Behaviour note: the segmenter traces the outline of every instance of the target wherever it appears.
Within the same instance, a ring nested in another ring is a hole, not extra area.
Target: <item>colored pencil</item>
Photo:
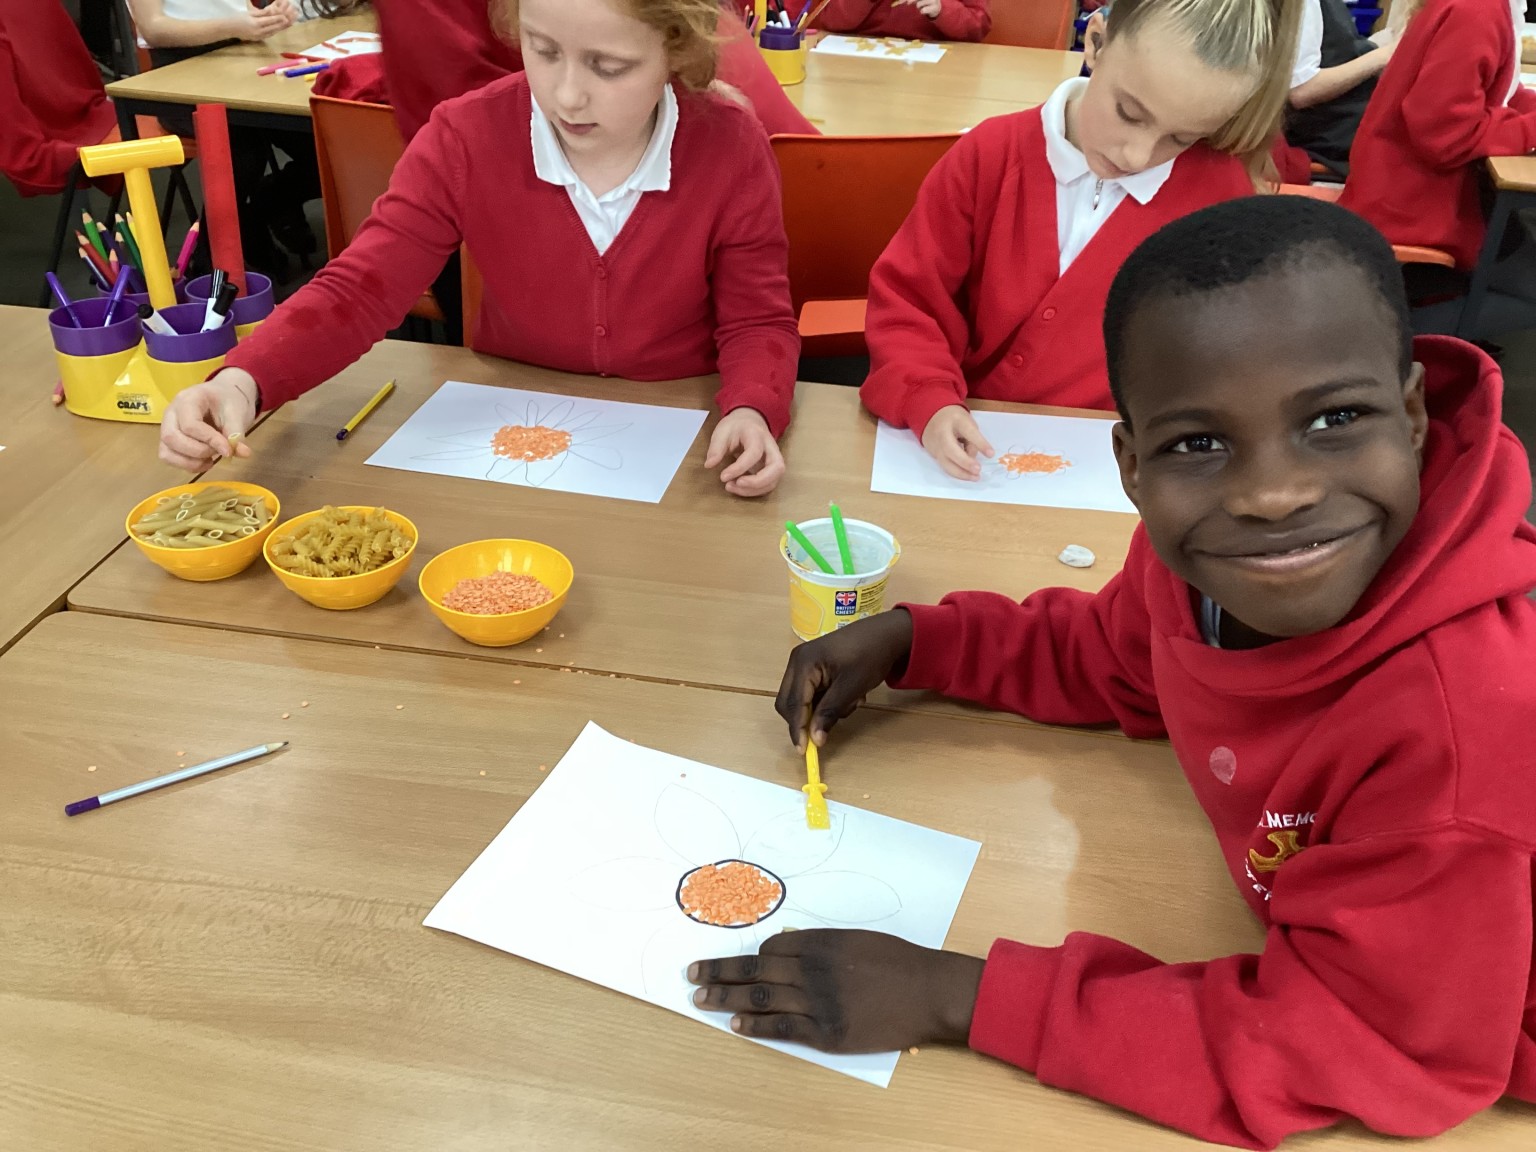
[[[111,284],[100,272],[90,258],[86,254],[86,249],[81,249],[78,253],[80,258],[86,265],[90,276],[94,284],[101,290],[110,290]]]
[[[201,221],[196,221],[188,231],[176,262],[175,273],[177,279],[183,278],[189,261],[196,246],[201,229]]]
[[[54,406],[61,406],[66,400],[63,381],[61,380],[56,383],[52,398],[52,402]]]
[[[802,16],[797,25],[797,30],[802,30],[810,24],[830,4],[831,0],[824,0],[813,9],[808,6],[807,9],[802,12]]]
[[[85,234],[91,245],[104,260],[107,255],[107,250],[102,237],[102,231],[89,212],[82,212],[82,222],[85,230]]]
[[[283,70],[293,65],[288,61],[284,60],[276,63],[264,66],[258,69],[256,73],[259,76],[267,76]]]
[[[134,796],[280,751],[289,745],[286,741],[258,746],[220,758],[196,765],[66,805],[65,815],[74,816]]]
[[[329,61],[324,63],[309,64],[283,70],[282,75],[287,78],[294,78],[308,75],[326,70],[330,67]]]
[[[131,223],[120,213],[116,218],[116,233],[124,245],[129,263],[137,270],[142,270],[142,258],[132,231]]]
[[[79,250],[83,258],[98,272],[101,277],[110,283],[110,275],[109,264],[105,259],[98,255],[88,242],[81,240]]]
[[[395,380],[390,380],[383,385],[373,397],[336,435],[337,441],[344,441],[361,423],[378,406],[391,394],[395,387]]]

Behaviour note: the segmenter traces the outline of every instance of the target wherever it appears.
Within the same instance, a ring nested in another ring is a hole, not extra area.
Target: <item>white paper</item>
[[[833,35],[825,35],[818,40],[811,51],[831,55],[903,61],[909,63],[936,63],[947,53],[945,47],[933,43],[887,38]]]
[[[1135,508],[1124,494],[1112,448],[1112,420],[991,412],[973,412],[977,425],[997,454],[993,461],[981,457],[982,478],[974,482],[951,478],[925,450],[915,434],[881,422],[877,431],[871,490],[902,495],[1087,510],[1135,513]]]
[[[381,39],[379,34],[374,32],[350,31],[341,33],[323,42],[305,50],[299,55],[320,60],[335,60],[347,57],[377,53],[381,51]]]
[[[1521,83],[1527,87],[1536,87],[1536,73],[1523,73],[1521,75]]]
[[[606,401],[451,381],[442,385],[365,463],[376,466],[658,504],[706,420],[705,411]]]
[[[803,792],[630,744],[590,723],[546,779],[423,922],[696,1019],[729,1033],[729,1015],[695,1008],[684,972],[691,961],[753,953],[762,940],[786,928],[859,927],[894,934],[928,947],[941,948],[979,851],[978,843],[830,801],[831,831],[808,830]],[[747,928],[719,927],[697,922],[684,913],[677,897],[684,878],[693,868],[739,859],[769,871],[783,886],[779,908]],[[887,1086],[900,1054],[833,1055],[778,1042],[754,1041],[882,1087]]]

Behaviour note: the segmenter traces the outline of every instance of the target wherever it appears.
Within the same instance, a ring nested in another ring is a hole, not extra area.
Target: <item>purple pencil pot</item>
[[[175,335],[162,335],[145,327],[143,335],[151,373],[167,401],[186,388],[202,382],[222,366],[225,356],[237,344],[235,326],[230,322],[207,332],[201,332],[205,310],[205,302],[192,301],[163,310],[158,314],[174,331]]]
[[[141,348],[141,330],[133,307],[120,303],[113,324],[103,326],[108,304],[107,298],[88,298],[75,301],[71,309],[58,308],[48,315],[66,407],[75,414],[93,418],[135,422],[159,423],[165,407],[128,382],[128,367]]]
[[[245,274],[247,287],[246,294],[236,297],[232,309],[237,338],[242,339],[271,314],[275,306],[271,280],[265,276],[248,270]],[[206,301],[210,297],[212,276],[206,275],[188,282],[186,286],[186,300],[191,301]]]

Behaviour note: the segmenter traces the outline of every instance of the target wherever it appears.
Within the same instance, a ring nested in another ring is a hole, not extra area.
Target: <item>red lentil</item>
[[[730,861],[717,865],[706,865],[688,875],[678,896],[684,912],[697,921],[718,926],[747,925],[756,923],[776,908],[782,895],[782,886],[759,867],[742,861]]]
[[[1052,474],[1071,466],[1070,462],[1060,455],[1049,454],[1036,451],[1006,454],[1000,457],[998,462],[1011,474]]]
[[[497,571],[483,577],[462,579],[444,597],[444,606],[455,611],[482,615],[503,614],[528,610],[549,602],[553,597],[548,587],[534,577],[525,574]]]
[[[569,449],[572,439],[571,432],[542,426],[525,426],[510,425],[501,427],[492,437],[491,447],[494,454],[505,458],[532,462],[550,459]]]

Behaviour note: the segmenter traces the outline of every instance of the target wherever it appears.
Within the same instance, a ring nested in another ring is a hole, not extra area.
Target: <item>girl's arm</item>
[[[1530,106],[1522,100],[1507,107],[1502,103],[1505,89],[1492,96],[1513,52],[1513,30],[1506,14],[1501,9],[1499,22],[1442,22],[1432,33],[1417,76],[1402,102],[1402,115],[1411,145],[1427,162],[1443,170],[1453,170],[1490,156],[1519,155],[1536,150],[1536,112],[1519,110]]]
[[[991,20],[988,0],[942,0],[942,9],[934,23],[945,39],[956,41],[980,41],[990,32]]]
[[[728,209],[716,244],[710,276],[716,319],[715,337],[721,386],[716,400],[723,416],[743,406],[760,412],[776,438],[788,427],[801,346],[788,281],[788,243],[782,216],[779,172],[765,133],[749,112],[733,110],[732,117],[742,126],[742,163],[734,171],[734,179],[751,192],[732,201],[759,205],[748,210]],[[772,189],[772,196],[764,199],[761,190]]]
[[[338,374],[402,322],[423,291],[430,286],[462,239],[462,196],[469,179],[466,146],[455,130],[438,117],[429,122],[406,149],[385,191],[349,246],[227,356],[226,366],[246,370],[259,383],[263,410],[271,410]]]
[[[163,0],[127,0],[136,29],[147,45],[154,48],[197,47],[230,39],[261,40],[293,24],[293,13],[290,5],[281,0],[266,9],[258,10],[248,6],[244,14],[196,20],[177,19],[165,15]]]

